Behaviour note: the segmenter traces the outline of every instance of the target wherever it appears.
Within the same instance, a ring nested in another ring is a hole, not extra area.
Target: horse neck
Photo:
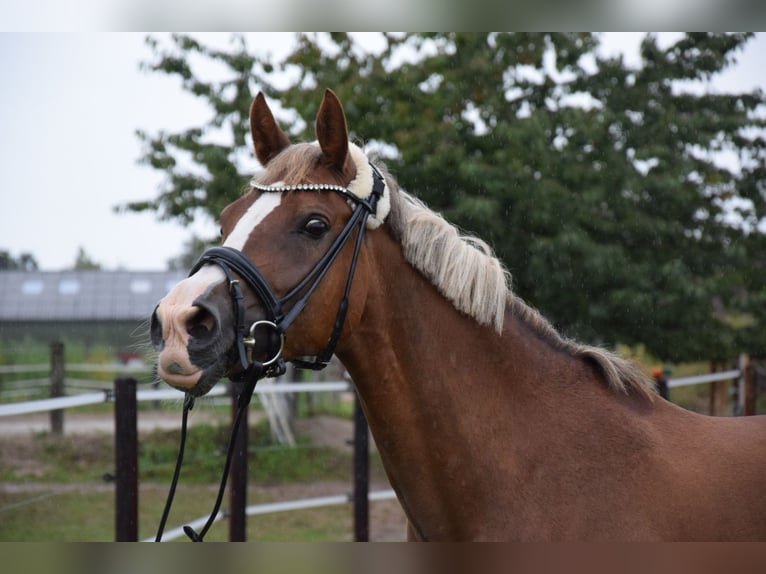
[[[538,384],[551,372],[561,384],[570,379],[595,378],[593,368],[548,342],[506,307],[502,334],[457,310],[430,282],[404,259],[400,245],[383,232],[376,234],[369,263],[368,290],[362,317],[342,340],[337,352],[356,382],[363,397],[389,396],[394,387],[402,398],[433,397],[468,394],[477,399],[486,393],[521,400],[529,389],[538,398],[547,386]]]
[[[498,488],[507,490],[506,478],[515,471],[512,449],[528,443],[523,436],[542,430],[530,427],[524,412],[533,409],[540,422],[561,413],[559,402],[567,400],[540,383],[548,379],[561,382],[579,377],[594,376],[586,365],[553,349],[507,312],[503,335],[456,310],[436,289],[404,260],[399,246],[391,237],[377,235],[372,255],[367,299],[362,319],[343,341],[337,353],[353,377],[388,475],[413,525],[428,537],[465,538],[467,532],[445,531],[453,527],[472,528],[467,523],[450,519],[460,513],[454,506],[469,496],[474,500],[490,501]],[[490,455],[502,451],[502,460]]]

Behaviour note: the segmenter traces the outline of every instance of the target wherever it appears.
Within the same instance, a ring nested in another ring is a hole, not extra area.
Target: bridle
[[[228,282],[234,314],[235,343],[242,373],[229,378],[246,384],[238,398],[237,409],[230,436],[222,478],[217,498],[208,521],[199,533],[189,526],[184,526],[184,531],[191,540],[201,542],[218,515],[234,451],[234,440],[244,412],[248,407],[257,382],[262,378],[279,376],[285,372],[286,366],[282,353],[287,331],[306,306],[310,298],[356,230],[356,240],[343,295],[340,301],[333,328],[325,348],[313,359],[291,359],[292,363],[299,368],[320,370],[327,366],[340,339],[348,308],[351,288],[369,217],[377,214],[377,207],[386,187],[384,178],[373,164],[369,162],[372,172],[372,190],[366,198],[361,198],[346,187],[329,184],[309,184],[266,186],[253,183],[253,188],[266,192],[307,191],[321,192],[330,191],[342,194],[353,206],[353,212],[346,224],[325,253],[303,279],[282,297],[278,297],[262,273],[241,251],[228,247],[213,247],[205,251],[190,271],[190,276],[197,272],[202,266],[212,264],[221,268]],[[169,493],[155,540],[161,541],[180,474],[187,432],[188,412],[193,409],[195,398],[187,393],[184,403],[179,451]],[[245,319],[245,305],[241,281],[255,293],[267,314],[267,318],[255,322],[248,328]],[[271,334],[266,339],[266,360],[260,360],[255,357],[258,347],[257,332],[265,329]]]

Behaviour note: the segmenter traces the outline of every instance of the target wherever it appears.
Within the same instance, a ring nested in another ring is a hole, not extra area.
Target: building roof
[[[90,271],[36,272],[20,271],[1,271],[0,276],[0,321],[103,321],[142,320],[147,319],[160,299],[185,276],[180,272]]]

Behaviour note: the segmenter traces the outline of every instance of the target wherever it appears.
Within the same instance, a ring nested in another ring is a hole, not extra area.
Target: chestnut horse
[[[372,164],[359,147],[349,142],[345,114],[337,97],[328,89],[317,114],[315,143],[292,144],[277,124],[261,93],[253,101],[250,120],[256,155],[265,169],[243,196],[224,209],[220,217],[223,245],[161,301],[153,317],[152,338],[159,351],[158,372],[166,382],[195,396],[206,393],[220,377],[243,371],[241,334],[235,327],[239,311],[247,325],[258,324],[266,331],[245,341],[253,356],[290,361],[334,351],[351,374],[389,478],[408,519],[408,537],[421,540],[766,540],[766,417],[713,418],[688,412],[660,398],[638,368],[608,352],[568,340],[511,291],[509,275],[482,240],[463,236],[448,222],[399,188],[382,166]],[[232,303],[231,292],[244,284],[239,307]],[[218,258],[227,254],[240,262],[233,266]]]

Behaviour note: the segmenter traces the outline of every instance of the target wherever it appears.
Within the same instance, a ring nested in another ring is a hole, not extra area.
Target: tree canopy
[[[353,139],[378,151],[401,185],[461,227],[489,241],[512,273],[515,291],[551,319],[566,334],[595,344],[642,344],[663,360],[724,359],[743,349],[757,354],[762,348],[766,305],[764,238],[758,227],[766,213],[765,95],[759,91],[735,94],[713,93],[695,88],[734,63],[749,34],[688,34],[664,49],[651,34],[641,44],[641,66],[633,69],[621,58],[598,53],[597,34],[480,33],[384,34],[377,49],[367,50],[348,33],[299,35],[295,49],[283,60],[252,53],[243,37],[235,37],[228,50],[206,46],[192,36],[174,35],[168,43],[148,38],[153,54],[148,70],[180,78],[183,89],[209,103],[211,114],[208,124],[178,133],[138,133],[145,145],[143,161],[168,175],[155,198],[125,206],[132,210],[154,210],[162,218],[188,221],[201,215],[216,218],[221,209],[240,195],[255,165],[250,147],[247,114],[254,93],[263,89],[286,130],[297,140],[313,139],[312,123],[325,86],[334,89],[344,104]],[[223,79],[208,82],[198,69],[201,61],[221,67]]]
[[[17,257],[13,256],[8,250],[0,249],[0,271],[10,270],[31,271],[36,271],[39,269],[39,265],[35,257],[30,253],[23,252]]]
[[[83,247],[79,246],[72,269],[78,271],[88,271],[99,270],[101,269],[101,265],[95,261],[88,255]]]

